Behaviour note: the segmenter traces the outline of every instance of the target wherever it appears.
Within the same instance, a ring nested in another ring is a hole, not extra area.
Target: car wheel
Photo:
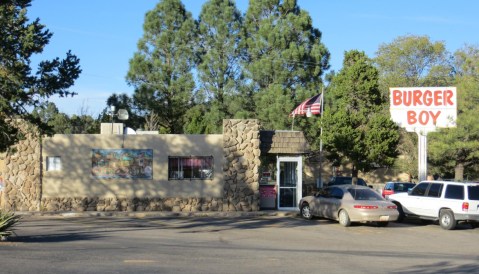
[[[384,227],[388,226],[389,222],[378,222],[376,223],[378,227]]]
[[[342,226],[347,227],[351,225],[351,222],[348,213],[347,214],[346,210],[341,210],[339,213],[339,222]]]
[[[303,203],[301,207],[301,215],[304,219],[311,220],[313,216],[311,213],[311,211],[310,207],[308,203]]]
[[[400,223],[404,221],[405,215],[402,207],[401,204],[397,203],[395,203],[397,207],[397,211],[398,209],[399,214],[398,218],[396,222],[399,222]]]
[[[455,228],[456,226],[456,220],[455,220],[453,212],[450,210],[441,210],[440,213],[439,219],[439,223],[442,228],[447,230],[451,230]]]

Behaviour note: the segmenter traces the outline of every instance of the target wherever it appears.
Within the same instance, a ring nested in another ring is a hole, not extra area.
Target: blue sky
[[[79,57],[83,72],[72,88],[78,95],[72,98],[51,98],[61,111],[70,115],[84,113],[97,116],[106,105],[106,99],[113,93],[125,93],[131,95],[134,89],[126,84],[125,78],[129,65],[129,61],[137,49],[136,45],[143,33],[142,28],[145,13],[155,7],[159,0],[69,0],[65,1],[47,0],[33,0],[28,12],[29,19],[39,18],[54,35],[42,54],[34,57],[33,63],[57,57],[63,58],[68,50]],[[331,53],[331,69],[337,71],[341,69],[344,52],[353,49],[364,50],[369,57],[373,57],[381,44],[392,42],[397,37],[407,35],[427,35],[434,41],[444,41],[448,50],[452,53],[466,44],[479,45],[479,19],[479,1],[458,0],[454,1],[436,0],[408,0],[396,1],[374,0],[298,0],[298,5],[309,13],[313,20],[313,25],[323,33],[323,42]],[[181,0],[193,15],[197,19],[205,0]],[[236,0],[237,7],[243,12],[247,10],[248,0]]]

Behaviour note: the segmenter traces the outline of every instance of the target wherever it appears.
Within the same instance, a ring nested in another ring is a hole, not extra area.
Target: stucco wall
[[[62,171],[43,171],[43,198],[76,197],[134,197],[138,198],[151,197],[223,197],[223,174],[222,170],[223,164],[223,135],[168,135],[56,135],[43,141],[43,155],[42,160],[45,166],[46,156],[61,156]],[[120,149],[122,145],[126,149],[153,149],[153,179],[98,179],[91,176],[92,162],[92,149]],[[168,156],[210,156],[214,156],[214,175],[212,180],[168,180]]]

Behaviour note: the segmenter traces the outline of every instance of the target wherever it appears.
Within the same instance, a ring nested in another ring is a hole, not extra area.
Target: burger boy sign
[[[397,88],[390,88],[390,111],[392,120],[400,126],[411,132],[418,131],[433,131],[438,127],[446,128],[456,126],[457,110],[456,87],[399,87]]]

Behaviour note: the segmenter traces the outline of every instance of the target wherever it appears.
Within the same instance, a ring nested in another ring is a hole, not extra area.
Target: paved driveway
[[[0,242],[0,261],[2,273],[475,273],[479,267],[479,254],[476,249],[479,244],[479,229],[471,229],[463,224],[453,231],[446,231],[433,224],[424,225],[416,222],[410,222],[399,224],[393,223],[388,227],[381,228],[370,225],[355,225],[345,228],[336,223],[323,219],[308,221],[295,216],[217,217],[169,217],[165,216],[125,217],[72,217],[50,216],[25,216],[17,230],[17,236],[9,242]]]

